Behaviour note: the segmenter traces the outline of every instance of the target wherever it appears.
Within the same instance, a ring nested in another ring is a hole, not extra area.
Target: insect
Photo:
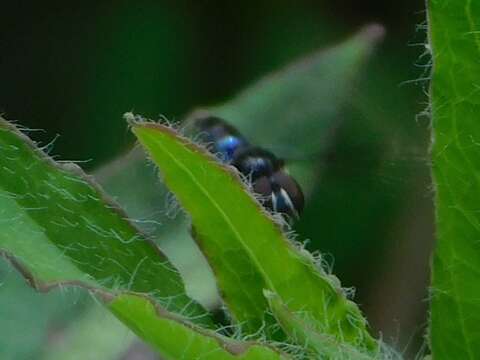
[[[269,209],[282,214],[287,215],[287,219],[298,219],[304,207],[304,195],[298,183],[287,171],[284,165],[284,161],[265,149],[252,145],[233,127],[218,117],[208,116],[194,120],[195,127],[199,134],[200,140],[206,144],[208,149],[222,160],[238,169],[240,173],[251,179],[254,192],[261,195],[265,199],[264,205]]]

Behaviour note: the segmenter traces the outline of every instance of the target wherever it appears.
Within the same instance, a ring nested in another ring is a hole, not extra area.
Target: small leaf
[[[194,317],[206,312],[186,296],[181,278],[176,270],[154,244],[129,223],[126,217],[76,165],[55,163],[12,125],[0,118],[0,221],[2,228],[0,235],[0,254],[4,254],[22,273],[37,290],[45,290],[57,283],[81,283],[89,286],[113,289],[123,289],[151,294],[164,303],[172,311],[189,311]]]
[[[480,54],[480,2],[468,0],[447,1],[431,0],[428,4],[429,34],[433,58],[433,69],[430,95],[433,135],[432,155],[434,180],[436,191],[436,203],[437,242],[433,259],[430,334],[431,351],[434,359],[480,359],[480,280],[480,215],[479,211],[480,197],[480,98],[479,94],[480,74],[479,60]]]
[[[301,311],[316,320],[320,331],[333,336],[338,340],[375,350],[377,345],[366,330],[366,323],[356,305],[347,300],[341,289],[335,285],[338,280],[322,272],[305,252],[296,249],[257,201],[253,197],[232,168],[222,164],[209,152],[191,143],[167,127],[157,124],[132,121],[133,131],[160,169],[165,182],[191,216],[196,238],[215,272],[223,297],[236,320],[249,332],[256,332],[262,327],[268,306],[262,289],[273,291],[295,312]]]
[[[153,304],[146,298],[130,294],[122,294],[107,302],[109,308],[128,326],[162,355],[166,359],[213,359],[246,359],[250,360],[257,359],[288,359],[286,356],[268,347],[253,342],[239,341],[222,336],[212,331],[200,328]]]

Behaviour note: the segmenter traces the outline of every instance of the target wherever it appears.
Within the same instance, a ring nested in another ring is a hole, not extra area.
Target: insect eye
[[[215,151],[221,154],[223,160],[227,162],[231,162],[234,158],[234,154],[241,148],[247,144],[242,139],[234,136],[229,135],[222,138],[218,140],[215,144]]]

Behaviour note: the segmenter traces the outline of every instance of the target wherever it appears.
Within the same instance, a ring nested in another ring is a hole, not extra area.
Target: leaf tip
[[[377,43],[381,41],[385,37],[386,31],[384,26],[378,23],[372,23],[365,26],[359,31],[358,36],[368,41],[368,42]]]
[[[140,115],[137,115],[132,112],[126,112],[123,116],[123,117],[126,121],[128,125],[135,134],[138,134],[138,129],[142,128],[145,124],[150,123],[149,121]]]
[[[135,126],[138,122],[137,116],[131,112],[126,112],[123,116],[123,117],[131,127]]]
[[[134,135],[139,139],[141,138],[142,133],[142,129],[145,129],[147,124],[152,123],[140,115],[137,115],[131,112],[126,112],[123,116]]]

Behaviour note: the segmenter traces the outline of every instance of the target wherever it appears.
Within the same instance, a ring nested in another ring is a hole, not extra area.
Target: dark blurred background
[[[421,51],[408,45],[419,40],[415,36],[415,26],[423,20],[423,0],[411,0],[395,6],[379,1],[303,1],[262,1],[235,3],[216,1],[149,1],[49,2],[17,1],[2,5],[2,19],[0,68],[1,90],[0,110],[10,119],[18,119],[27,126],[46,129],[45,142],[57,134],[61,134],[55,145],[56,153],[67,159],[93,159],[87,166],[91,168],[115,156],[131,141],[126,132],[122,114],[129,110],[136,110],[148,116],[164,115],[170,118],[179,118],[195,106],[223,101],[252,81],[305,53],[336,42],[369,22],[380,22],[389,32],[381,52],[391,52],[391,60],[400,81],[414,79],[418,75],[413,65]]]
[[[53,154],[67,160],[89,160],[81,165],[89,172],[124,152],[134,142],[121,115],[131,109],[154,119],[161,114],[176,121],[197,106],[222,102],[256,79],[314,50],[334,44],[371,22],[384,24],[387,36],[375,53],[352,94],[354,98],[344,112],[346,120],[339,131],[335,149],[318,157],[324,164],[323,175],[297,229],[303,238],[313,239],[308,246],[331,255],[335,272],[345,285],[356,287],[356,297],[376,333],[382,332],[384,339],[411,358],[421,351],[425,328],[429,254],[433,234],[428,162],[428,120],[420,115],[426,103],[424,75],[428,59],[421,58],[424,40],[424,0],[408,0],[399,2],[340,0],[332,1],[238,1],[181,1],[15,2],[2,3],[2,24],[0,34],[0,111],[8,120],[17,120],[26,127],[46,130],[33,136],[44,145],[56,137]]]

